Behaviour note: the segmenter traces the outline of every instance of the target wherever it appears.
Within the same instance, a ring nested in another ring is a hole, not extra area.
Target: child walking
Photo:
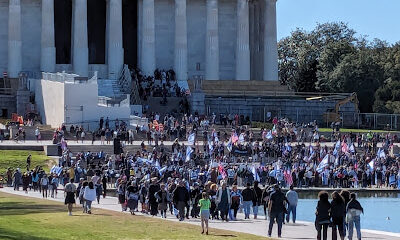
[[[202,194],[202,199],[199,200],[198,206],[200,207],[200,211],[201,221],[202,230],[201,234],[204,234],[204,231],[206,227],[206,233],[208,236],[208,223],[210,215],[210,210],[211,202],[208,197],[208,193],[204,192]]]

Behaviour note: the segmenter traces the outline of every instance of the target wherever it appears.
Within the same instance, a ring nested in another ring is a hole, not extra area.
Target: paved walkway
[[[243,214],[238,214],[238,221],[231,221],[227,223],[225,222],[210,220],[210,227],[218,229],[247,233],[262,236],[267,236],[267,221],[262,219],[257,219],[243,220],[244,216]],[[316,239],[316,231],[313,223],[307,222],[299,222],[295,224],[287,224],[283,226],[283,233],[282,235],[283,239]],[[400,239],[400,233],[391,233],[368,230],[363,230],[362,232],[363,238],[380,240]],[[116,197],[106,197],[105,199],[101,199],[99,204],[93,202],[93,208],[98,208],[120,212],[121,208]],[[43,197],[37,192],[30,192],[27,194],[22,191],[15,191],[11,188],[1,188],[0,191],[2,192],[41,199]],[[58,197],[54,199],[50,198],[48,199],[53,201],[64,202],[63,193],[59,191]],[[200,225],[200,219],[190,219],[185,221],[185,223]],[[166,220],[178,222],[178,220],[173,216],[169,215]],[[277,228],[275,224],[272,237],[277,237]],[[330,236],[330,229],[328,232],[328,236]]]

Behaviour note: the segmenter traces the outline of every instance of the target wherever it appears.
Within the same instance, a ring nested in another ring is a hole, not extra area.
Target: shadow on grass
[[[23,232],[20,232],[12,231],[9,229],[4,228],[0,228],[0,239],[5,240],[50,240],[53,238],[42,237],[38,237],[32,236]]]
[[[66,208],[64,206],[58,205],[51,205],[39,204],[31,202],[25,202],[11,201],[9,202],[1,202],[0,205],[0,215],[24,215],[42,213],[50,213],[65,212]]]

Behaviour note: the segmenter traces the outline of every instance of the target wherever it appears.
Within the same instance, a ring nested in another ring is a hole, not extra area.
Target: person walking
[[[269,213],[270,219],[269,223],[268,236],[271,237],[274,222],[276,221],[276,222],[278,226],[278,237],[280,238],[282,235],[282,226],[284,219],[284,215],[286,211],[285,204],[287,201],[286,196],[282,192],[278,184],[274,185],[274,192],[272,193],[270,197],[268,207],[269,205]]]
[[[356,198],[356,194],[351,192],[350,196],[350,200],[348,204],[347,205],[346,210],[347,214],[346,215],[346,221],[348,224],[348,239],[351,240],[353,239],[353,230],[354,226],[355,226],[357,234],[357,240],[361,240],[361,235],[360,216],[363,212],[364,213],[362,206]]]
[[[198,205],[200,208],[200,213],[202,230],[201,234],[204,234],[205,229],[206,231],[206,235],[208,235],[208,224],[210,216],[210,210],[211,202],[206,192],[203,192],[202,195],[202,199],[200,199]]]
[[[152,216],[156,216],[158,213],[158,203],[155,195],[159,190],[160,192],[160,186],[157,182],[157,178],[156,177],[151,179],[151,183],[149,187],[148,195],[148,199],[150,207],[150,213]]]
[[[238,210],[242,204],[242,196],[240,192],[237,187],[237,185],[233,185],[231,193],[231,199],[230,214],[230,218],[235,221],[236,221],[237,214]]]
[[[344,234],[344,225],[345,209],[346,207],[345,202],[342,196],[340,196],[338,192],[334,191],[332,194],[331,208],[332,226],[332,240],[337,240],[337,231],[339,231],[339,235],[341,239],[342,240],[344,240],[345,235]]]
[[[49,179],[45,173],[44,173],[40,181],[41,188],[42,192],[43,198],[47,198],[48,194]]]
[[[221,181],[221,188],[218,189],[217,193],[216,204],[220,212],[221,216],[221,220],[224,221],[224,220],[228,222],[229,221],[228,216],[229,209],[231,202],[230,191],[228,187],[227,189],[227,185],[226,181]]]
[[[183,180],[180,180],[179,184],[176,188],[173,193],[173,201],[179,212],[179,221],[183,221],[185,216],[185,209],[186,205],[189,200],[189,193],[187,189],[184,185],[184,184]]]
[[[75,203],[75,197],[76,187],[74,183],[74,179],[71,178],[69,183],[65,185],[64,191],[66,195],[65,198],[65,205],[67,205],[68,211],[68,215],[71,216],[72,216],[73,203],[74,205]]]
[[[328,200],[329,196],[327,192],[325,191],[320,191],[318,195],[319,200],[317,204],[316,211],[316,221],[315,223],[317,231],[317,239],[319,240],[324,239],[322,240],[327,240],[327,232],[330,222],[330,217],[331,205],[329,201]],[[321,234],[321,230],[322,232],[322,237]]]
[[[88,186],[86,188],[85,186],[83,197],[85,200],[86,210],[88,214],[91,214],[91,206],[92,202],[96,200],[96,190],[95,190],[93,182],[89,182]]]
[[[138,207],[139,192],[139,188],[136,183],[135,181],[134,183],[133,183],[127,187],[127,191],[126,195],[127,201],[127,206],[130,210],[131,215],[135,215],[135,211]]]
[[[286,197],[288,201],[288,211],[286,217],[286,222],[288,223],[290,219],[290,214],[292,214],[292,220],[294,224],[296,221],[296,212],[298,200],[298,194],[294,189],[293,185],[291,185],[289,190],[286,194]]]
[[[248,182],[246,188],[242,191],[243,203],[243,208],[245,216],[245,219],[249,219],[250,217],[250,210],[254,200],[255,200],[255,196],[254,191],[250,188],[252,183]]]
[[[258,181],[254,181],[254,184],[253,189],[255,197],[253,201],[253,209],[254,219],[257,219],[258,211],[259,206],[261,205],[262,197],[262,191],[258,185],[259,183]]]
[[[168,191],[166,191],[166,187],[164,183],[163,182],[160,186],[160,190],[155,194],[158,204],[158,209],[161,213],[161,217],[164,218],[166,218],[166,214],[170,200],[170,196]]]

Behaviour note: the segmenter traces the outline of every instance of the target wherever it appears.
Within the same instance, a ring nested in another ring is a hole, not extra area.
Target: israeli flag
[[[244,135],[242,132],[239,137],[239,143],[244,143],[245,139],[244,140]]]
[[[379,148],[377,153],[377,157],[382,158],[386,158],[386,155],[383,149]]]
[[[270,140],[273,139],[272,131],[268,131],[268,133],[266,135],[266,139]]]
[[[186,152],[186,162],[190,161],[191,158],[191,154],[193,153],[193,151],[192,147],[188,146]]]
[[[158,160],[157,160],[155,164],[155,168],[158,169],[162,168],[160,166],[160,164]]]
[[[164,167],[160,169],[159,170],[159,174],[162,176],[167,169],[167,166]]]
[[[349,149],[349,150],[351,153],[355,153],[355,148],[353,143],[352,143]]]
[[[372,170],[374,169],[374,161],[376,160],[373,160],[368,163],[368,167]]]
[[[195,139],[195,133],[194,132],[192,133],[188,136],[188,144],[190,145],[194,145]]]
[[[227,144],[227,146],[226,146],[229,152],[233,151],[232,150],[233,145],[231,140],[231,138]]]
[[[209,151],[211,154],[214,150],[213,142],[212,141],[208,141]]]
[[[253,165],[252,169],[252,173],[253,173],[254,180],[260,182],[260,178],[258,174],[254,165]]]
[[[329,165],[329,154],[325,156],[318,166],[316,170],[320,173]]]

